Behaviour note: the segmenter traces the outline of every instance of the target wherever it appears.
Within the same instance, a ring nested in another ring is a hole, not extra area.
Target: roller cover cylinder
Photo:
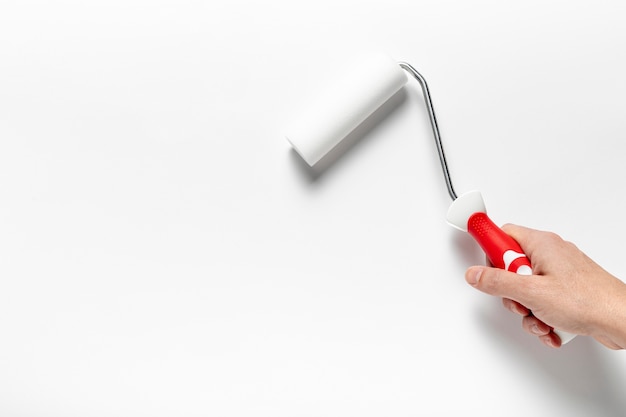
[[[312,166],[344,139],[352,131],[377,109],[402,88],[407,81],[407,76],[398,63],[388,56],[375,54],[364,56],[360,59],[348,61],[347,68],[317,94],[316,98],[307,103],[294,120],[286,127],[286,137],[293,147],[308,164]]]

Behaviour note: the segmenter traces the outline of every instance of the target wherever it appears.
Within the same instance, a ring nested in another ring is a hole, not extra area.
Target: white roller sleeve
[[[406,75],[397,62],[388,56],[375,54],[365,56],[360,59],[348,61],[347,69],[317,95],[317,98],[307,103],[293,122],[287,126],[286,137],[293,147],[309,165],[313,165],[345,138],[353,130],[377,109],[402,88],[407,81]]]

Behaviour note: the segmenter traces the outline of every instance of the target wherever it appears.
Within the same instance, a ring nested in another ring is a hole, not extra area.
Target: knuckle
[[[558,234],[554,232],[549,231],[547,232],[543,232],[545,233],[545,237],[553,242],[563,242],[563,241],[562,237]]]

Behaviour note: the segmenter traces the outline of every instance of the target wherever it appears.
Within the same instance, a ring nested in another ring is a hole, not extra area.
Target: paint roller
[[[308,165],[313,166],[332,150],[351,132],[395,94],[408,82],[407,73],[417,80],[421,87],[428,113],[447,187],[452,203],[447,213],[446,220],[452,226],[471,235],[484,251],[492,264],[496,267],[522,275],[532,275],[531,263],[517,242],[496,225],[488,216],[483,198],[479,191],[470,191],[458,197],[453,187],[446,160],[428,86],[425,79],[416,69],[406,62],[397,62],[385,54],[370,54],[352,62],[350,66],[313,99],[308,104],[299,115],[286,129],[286,136],[291,145]],[[573,339],[575,335],[558,330],[554,330],[564,344]]]

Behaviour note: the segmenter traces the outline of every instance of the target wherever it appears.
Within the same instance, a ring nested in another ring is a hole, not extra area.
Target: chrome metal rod
[[[438,152],[441,165],[449,194],[453,201],[458,197],[454,190],[445,156],[437,122],[428,86],[424,78],[416,69],[406,62],[399,62],[398,64],[415,78],[420,84],[428,112]]]

